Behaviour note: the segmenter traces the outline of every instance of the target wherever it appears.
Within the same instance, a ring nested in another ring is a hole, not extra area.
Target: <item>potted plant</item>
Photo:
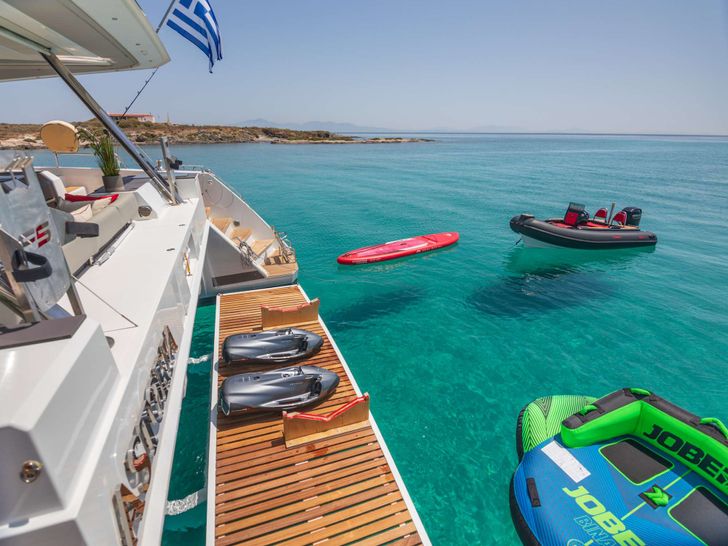
[[[103,174],[102,178],[105,190],[110,193],[124,190],[122,178],[120,175],[120,164],[114,148],[113,141],[110,134],[105,129],[100,135],[88,129],[79,127],[78,131],[80,136],[86,141],[96,157],[98,165]]]

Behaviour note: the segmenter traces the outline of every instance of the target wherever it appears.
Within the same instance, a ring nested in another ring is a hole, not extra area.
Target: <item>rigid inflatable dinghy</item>
[[[607,218],[607,208],[599,209],[592,219],[582,204],[570,203],[564,218],[558,218],[539,220],[530,214],[521,214],[513,217],[510,221],[510,226],[513,231],[520,234],[526,246],[539,247],[558,246],[579,249],[607,249],[641,247],[648,247],[656,245],[658,239],[654,233],[647,231],[642,231],[639,227],[642,211],[635,207],[627,207],[616,213],[612,218]]]
[[[247,373],[230,376],[224,380],[219,390],[219,410],[226,415],[239,411],[292,410],[308,405],[325,398],[334,391],[339,382],[338,374],[319,367],[304,365],[257,373]]]
[[[618,391],[595,401],[589,397],[555,396],[538,399],[525,407],[518,419],[516,443],[520,462],[512,478],[510,499],[512,518],[522,542],[530,546],[628,545],[720,546],[728,544],[728,430],[718,419],[698,417],[645,390],[633,388]]]
[[[310,331],[294,328],[283,329],[232,335],[226,338],[223,344],[222,355],[224,363],[259,364],[281,364],[293,362],[307,358],[317,353],[323,344],[322,337]]]

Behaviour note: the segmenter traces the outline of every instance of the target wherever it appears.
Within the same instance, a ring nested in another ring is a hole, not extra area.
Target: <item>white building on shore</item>
[[[125,114],[119,113],[113,113],[109,112],[108,114],[113,120],[118,122],[122,119],[126,119],[143,122],[147,122],[156,123],[155,115],[148,113],[129,113]]]

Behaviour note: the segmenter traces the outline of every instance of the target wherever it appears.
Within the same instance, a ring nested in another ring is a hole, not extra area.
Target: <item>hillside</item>
[[[353,144],[419,142],[428,139],[390,138],[361,138],[324,131],[305,131],[265,127],[247,127],[154,123],[125,120],[120,122],[120,126],[131,139],[140,144],[156,144],[162,136],[167,136],[171,144],[204,144],[264,142],[276,144]],[[39,135],[41,125],[29,124],[12,124],[0,123],[0,149],[28,149],[45,147]],[[98,130],[102,126],[95,120],[73,123],[78,127],[84,127]]]

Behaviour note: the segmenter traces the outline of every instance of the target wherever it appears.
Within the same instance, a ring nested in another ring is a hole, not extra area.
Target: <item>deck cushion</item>
[[[118,199],[101,210],[94,212],[93,216],[89,221],[99,225],[99,233],[98,237],[84,238],[76,237],[62,246],[71,272],[76,272],[105,247],[131,222],[139,218],[136,197],[131,193],[124,193],[119,195]],[[87,203],[85,206],[91,207]]]

